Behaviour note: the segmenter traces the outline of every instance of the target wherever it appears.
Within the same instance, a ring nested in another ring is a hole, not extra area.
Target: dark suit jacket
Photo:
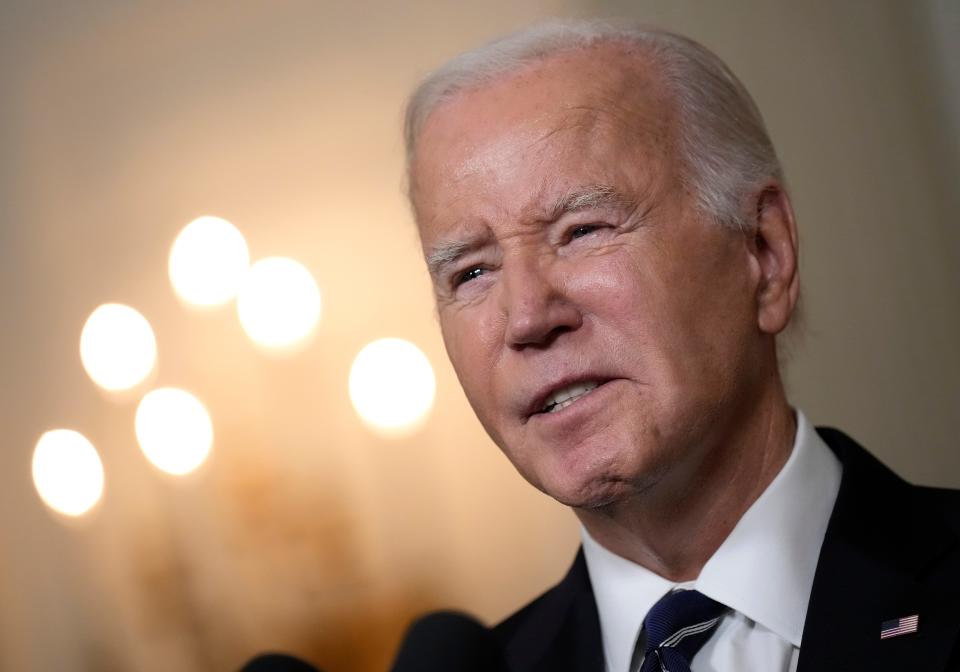
[[[960,670],[960,492],[911,486],[893,473],[852,440],[837,430],[819,429],[820,434],[844,465],[841,485],[820,554],[802,638],[798,672],[910,671],[935,672]],[[559,584],[493,629],[493,634],[502,647],[509,672],[602,672],[604,668],[599,621],[582,550],[567,575]],[[919,632],[880,640],[880,622],[919,613]]]

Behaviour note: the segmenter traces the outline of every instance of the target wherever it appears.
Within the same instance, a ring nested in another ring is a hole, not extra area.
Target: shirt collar
[[[589,575],[598,611],[607,670],[628,670],[636,640],[646,614],[659,599],[673,588],[675,584],[645,568],[607,550],[591,537],[585,527],[581,527],[582,542]]]
[[[838,460],[820,438],[802,413],[797,411],[797,431],[791,455],[779,473],[743,516],[729,535],[706,564],[692,587],[764,626],[795,646],[799,646],[819,553],[839,487],[842,468]],[[632,649],[644,617],[656,601],[678,585],[605,549],[582,528],[583,547],[598,609],[608,670],[628,669]]]
[[[704,567],[696,582],[697,590],[745,615],[776,633],[794,646],[799,647],[808,604],[820,550],[839,488],[842,469],[839,462],[802,414],[797,411],[797,438],[790,457],[778,475],[742,517],[733,530]]]

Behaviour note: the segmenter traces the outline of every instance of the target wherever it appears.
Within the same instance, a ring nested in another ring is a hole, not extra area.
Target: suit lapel
[[[957,614],[960,598],[957,571],[960,566],[960,547],[956,533],[943,522],[938,509],[930,504],[930,493],[907,484],[842,433],[830,429],[819,432],[844,464],[841,486],[821,550],[802,638],[798,672],[819,672],[825,670],[945,670],[960,626]],[[918,632],[880,640],[881,622],[919,613]]]
[[[581,549],[568,573],[558,585],[496,628],[495,634],[502,642],[508,670],[512,672],[602,672],[604,668],[599,620],[583,553]]]

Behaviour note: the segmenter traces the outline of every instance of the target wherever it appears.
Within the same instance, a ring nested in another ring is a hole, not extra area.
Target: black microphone
[[[506,669],[503,660],[502,653],[490,630],[465,613],[449,612],[430,613],[418,620],[409,628],[390,672],[495,672]]]
[[[276,653],[269,653],[260,655],[249,661],[239,672],[322,672],[313,666],[295,657],[289,655]]]

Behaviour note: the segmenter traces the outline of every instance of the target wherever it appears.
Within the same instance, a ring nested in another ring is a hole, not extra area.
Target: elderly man
[[[709,671],[960,670],[956,641],[960,622],[958,500],[953,493],[910,487],[838,431],[816,430],[788,403],[778,366],[777,337],[788,327],[799,297],[797,229],[781,168],[758,111],[743,86],[718,58],[694,41],[662,31],[581,23],[541,25],[458,57],[426,79],[412,96],[406,121],[410,195],[433,285],[446,348],[468,399],[487,432],[528,482],[573,510],[582,524],[583,547],[563,582],[492,630],[491,645],[508,670]]]

